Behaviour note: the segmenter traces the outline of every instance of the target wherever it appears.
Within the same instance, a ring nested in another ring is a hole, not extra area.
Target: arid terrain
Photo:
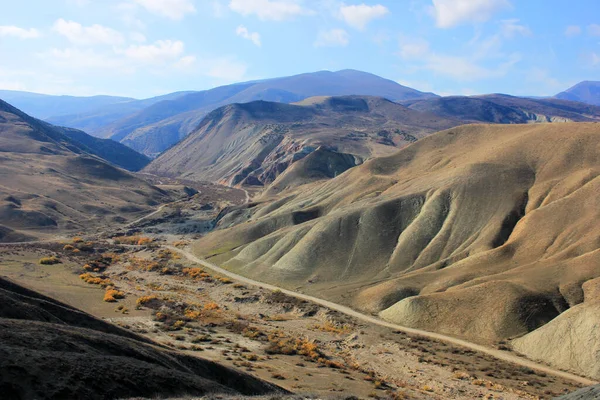
[[[142,169],[149,159],[115,142],[106,142],[79,131],[49,125],[0,101],[0,341],[0,391],[11,399],[106,398],[208,398],[355,399],[551,399],[594,384],[600,379],[598,313],[600,309],[599,209],[600,135],[597,107],[558,99],[530,99],[499,95],[422,99],[399,104],[377,96],[315,96],[293,104],[260,101],[222,106],[208,115],[193,133]],[[490,120],[496,124],[461,125],[463,120]],[[578,392],[589,398],[597,387]]]
[[[548,398],[577,388],[580,384],[526,367],[520,367],[462,347],[365,323],[322,306],[275,291],[240,283],[191,262],[180,254],[188,248],[184,242],[174,242],[176,251],[168,249],[159,241],[132,247],[121,243],[140,243],[142,236],[91,241],[75,238],[63,244],[31,245],[5,245],[0,248],[0,274],[17,283],[25,284],[33,290],[118,325],[132,335],[141,335],[172,351],[214,361],[226,367],[232,367],[295,393],[305,393],[313,398],[341,398],[352,395],[362,398],[452,399],[492,398],[517,399]],[[61,262],[50,265],[40,264],[40,259],[55,257]]]

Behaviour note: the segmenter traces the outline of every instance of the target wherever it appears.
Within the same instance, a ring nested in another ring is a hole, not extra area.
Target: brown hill
[[[338,174],[368,158],[389,154],[421,137],[438,130],[458,125],[458,121],[441,118],[431,114],[414,111],[382,98],[363,96],[342,96],[313,98],[298,104],[287,104],[259,101],[242,104],[234,104],[217,109],[207,116],[196,130],[185,139],[152,162],[144,171],[159,175],[176,176],[189,179],[217,181],[234,185],[242,184],[263,186],[272,182],[291,165],[319,148],[324,149],[319,158],[321,169],[317,175],[329,177]]]
[[[194,251],[243,274],[345,303],[403,325],[449,334],[481,342],[492,342],[522,335],[536,330],[571,308],[597,299],[598,291],[586,291],[585,282],[600,276],[600,233],[597,222],[600,215],[600,144],[600,125],[595,123],[524,125],[468,125],[443,131],[425,138],[391,156],[373,159],[324,183],[305,185],[222,216],[220,224],[229,228],[211,233],[194,244]],[[584,343],[562,336],[581,352],[585,351]],[[527,347],[544,346],[551,342],[533,341]],[[596,370],[585,369],[584,373],[596,376]]]
[[[217,393],[245,395],[264,394],[280,391],[276,387],[246,374],[224,367],[216,363],[167,350],[141,337],[97,319],[76,309],[0,278],[0,392],[5,399],[57,399],[72,398],[111,399],[118,398],[213,394]]]
[[[8,104],[0,101],[0,172],[2,179],[0,186],[0,222],[4,227],[0,240],[9,241],[11,230],[24,230],[54,232],[66,229],[90,228],[100,223],[122,222],[149,211],[158,204],[169,199],[168,194],[95,156],[89,153],[87,147],[65,135],[61,129],[31,118]]]

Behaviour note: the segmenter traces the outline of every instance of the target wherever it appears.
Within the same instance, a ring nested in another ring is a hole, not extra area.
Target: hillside
[[[599,217],[600,125],[595,123],[520,125],[465,125],[428,136],[392,155],[374,159],[323,183],[309,184],[220,215],[219,229],[194,243],[194,252],[241,274],[343,303],[402,325],[453,335],[488,344],[538,332],[533,341],[524,338],[515,344],[521,353],[536,355],[554,365],[598,378],[598,371],[582,360],[566,365],[559,355],[544,358],[542,349],[569,348],[574,358],[589,351],[588,341],[576,339],[598,334],[589,328],[595,326],[588,313],[576,312],[577,307],[590,307],[599,299],[594,278],[600,277],[600,233],[596,222]],[[543,329],[564,322],[572,334],[545,335]],[[569,326],[568,321],[587,321]]]
[[[114,152],[114,148],[120,149],[122,145],[117,144],[102,148],[95,152],[80,142],[86,140],[95,147],[97,139],[80,137],[81,133],[60,129],[30,117],[4,102],[0,101],[0,173],[4,178],[0,187],[0,225],[5,231],[2,237],[14,237],[20,235],[11,231],[54,232],[84,228],[89,229],[99,224],[122,222],[149,211],[162,202],[170,200],[169,194],[96,157],[94,153],[110,152],[113,158],[121,156],[128,157],[129,150],[122,153]]]
[[[77,128],[94,127],[89,132],[97,136],[117,140],[146,155],[155,156],[179,141],[196,128],[202,119],[210,112],[217,108],[228,104],[249,102],[259,100],[290,103],[314,96],[367,95],[383,97],[392,100],[399,100],[435,97],[435,95],[418,91],[372,74],[351,70],[344,70],[335,72],[323,71],[280,78],[234,84],[203,91],[190,93],[154,103],[141,110],[129,114],[106,125],[93,120],[96,118],[77,115],[72,119],[67,118],[51,119],[51,122]],[[103,122],[109,122],[106,117]]]
[[[107,323],[69,306],[0,278],[0,371],[3,399],[32,399],[85,398],[94,399],[194,395],[221,393],[231,395],[251,395],[281,392],[278,388],[251,376],[206,360],[177,353],[118,327]]]
[[[207,180],[234,185],[266,186],[271,183],[291,165],[319,149],[319,153],[307,159],[313,163],[306,168],[317,168],[310,173],[312,179],[333,177],[371,157],[389,154],[427,134],[459,124],[456,120],[444,119],[428,113],[417,112],[382,98],[363,96],[341,96],[312,98],[300,104],[289,104],[259,101],[222,107],[209,114],[192,134],[148,165],[143,171],[159,175],[173,176],[194,180]],[[281,187],[292,185],[291,181]]]
[[[598,106],[600,106],[600,81],[583,81],[568,89],[567,90],[556,95],[555,98],[586,103]]]
[[[572,101],[556,99],[536,99],[517,97],[500,94],[485,95],[468,97],[464,96],[453,96],[430,99],[405,101],[401,103],[412,109],[429,112],[448,118],[456,118],[468,122],[479,122],[509,124],[539,123],[548,122],[590,122],[600,120],[600,107]]]

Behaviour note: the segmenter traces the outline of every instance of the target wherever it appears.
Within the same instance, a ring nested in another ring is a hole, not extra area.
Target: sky
[[[0,18],[0,89],[19,90],[51,94],[88,95],[105,94],[144,98],[182,90],[201,90],[236,82],[325,70],[355,69],[373,73],[410,87],[443,95],[470,95],[488,93],[506,93],[516,95],[553,95],[583,80],[600,80],[600,0],[362,0],[21,0],[3,2]]]

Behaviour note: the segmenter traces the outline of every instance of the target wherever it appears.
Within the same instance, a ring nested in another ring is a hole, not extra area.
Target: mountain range
[[[381,97],[359,96],[311,97],[299,103],[289,104],[261,101],[228,105],[211,112],[189,136],[153,161],[144,171],[158,175],[178,177],[193,180],[209,180],[231,185],[268,186],[292,164],[319,150],[318,156],[308,158],[324,165],[313,170],[312,179],[330,178],[374,156],[387,155],[427,134],[461,124],[458,120],[443,118],[431,113],[415,111]]]

